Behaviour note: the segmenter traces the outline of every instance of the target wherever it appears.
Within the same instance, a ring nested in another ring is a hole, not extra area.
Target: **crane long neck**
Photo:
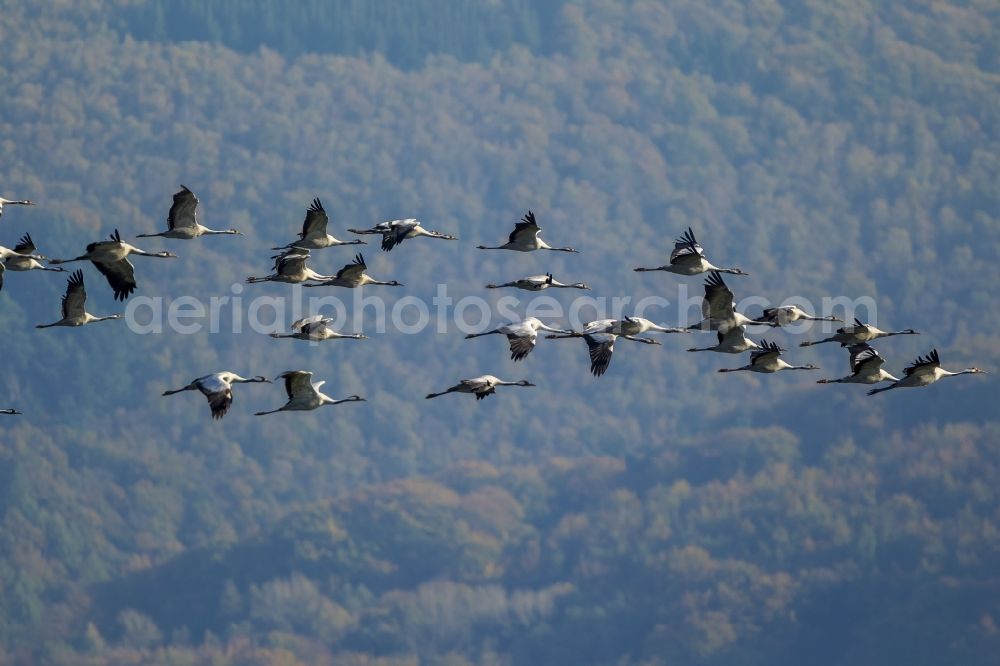
[[[323,404],[327,404],[334,405],[349,402],[362,400],[357,396],[353,396],[343,399],[333,399],[323,394],[320,394],[324,401]]]
[[[435,231],[423,229],[424,228],[417,226],[412,233],[416,236],[420,235],[432,238],[448,240],[457,240],[454,236]]]
[[[75,258],[69,259],[53,259],[49,260],[49,264],[61,264],[74,262],[81,261],[85,261],[90,260],[90,256],[86,255],[82,255]]]

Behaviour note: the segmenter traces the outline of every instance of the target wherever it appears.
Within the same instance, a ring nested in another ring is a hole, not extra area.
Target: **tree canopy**
[[[999,311],[991,305],[1000,276],[1000,31],[990,2],[752,2],[566,0],[562,2],[233,2],[91,0],[77,3],[5,3],[0,39],[4,102],[0,115],[0,196],[30,198],[39,205],[3,211],[0,245],[11,247],[28,230],[48,257],[72,257],[117,227],[125,238],[162,229],[172,194],[182,182],[199,195],[204,224],[244,230],[245,237],[178,242],[143,238],[143,249],[176,251],[179,259],[141,264],[136,298],[227,297],[218,332],[139,334],[113,322],[72,330],[32,328],[53,319],[66,283],[58,274],[5,273],[0,305],[6,371],[0,379],[2,403],[26,413],[0,421],[0,663],[492,664],[529,663],[664,664],[992,664],[1000,646],[997,570],[1000,527],[996,383],[989,376],[870,398],[855,386],[817,386],[815,376],[745,377],[716,374],[733,359],[685,352],[695,336],[665,336],[662,347],[620,346],[605,377],[590,377],[583,343],[548,341],[516,365],[500,340],[465,341],[460,331],[379,332],[373,307],[351,322],[371,338],[312,346],[253,333],[233,300],[300,293],[286,285],[243,285],[270,267],[268,248],[292,241],[312,197],[322,198],[336,234],[408,216],[463,239],[459,243],[409,242],[388,254],[365,248],[372,271],[408,285],[385,296],[388,308],[407,295],[430,301],[444,283],[452,300],[484,293],[483,284],[547,271],[592,285],[594,297],[667,298],[645,316],[672,325],[694,322],[680,299],[701,294],[701,280],[631,269],[665,262],[674,238],[690,225],[717,261],[740,265],[752,275],[728,280],[738,297],[874,298],[880,327],[921,331],[879,346],[893,373],[936,346],[949,367],[1000,368]],[[302,415],[251,416],[281,404],[281,387],[238,387],[232,412],[214,423],[201,395],[160,396],[216,369],[268,376],[307,367],[335,395],[363,394],[369,402]],[[537,214],[549,241],[581,248],[579,256],[479,252],[473,245],[500,241],[528,208]],[[422,396],[484,372],[538,384],[483,400]],[[833,345],[799,350],[796,335],[773,333],[798,361],[815,361],[829,378],[847,374],[846,353]],[[84,266],[92,312],[122,312],[98,272]],[[353,253],[334,247],[313,253],[317,270],[336,271]]]

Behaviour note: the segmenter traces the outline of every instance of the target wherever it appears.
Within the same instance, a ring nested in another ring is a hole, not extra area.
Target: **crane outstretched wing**
[[[327,227],[329,219],[325,211],[319,198],[314,198],[310,206],[307,211],[299,238],[305,238],[308,236],[325,236],[327,233]]]
[[[29,255],[34,254],[36,247],[28,233],[25,233],[13,250],[18,254]]]
[[[680,238],[675,239],[675,245],[670,255],[670,263],[674,264],[686,257],[691,255],[704,256],[704,249],[699,245],[693,233],[693,231],[690,227]]]
[[[278,376],[285,380],[285,387],[288,398],[290,400],[297,396],[305,395],[314,392],[314,389],[311,380],[313,373],[306,371],[301,370],[297,371],[288,371]]]
[[[419,224],[418,220],[409,217],[408,219],[396,220],[386,223],[387,227],[383,232],[381,247],[382,251],[390,251],[405,239],[408,233]]]
[[[610,333],[598,333],[594,334],[588,334],[583,336],[588,345],[592,374],[598,377],[604,374],[609,366],[614,350],[614,343],[617,336]]]
[[[84,284],[83,274],[82,270],[77,270],[68,278],[66,292],[62,299],[62,314],[64,319],[77,318],[84,316],[87,296]]]
[[[507,334],[511,355],[511,359],[516,362],[524,359],[533,351],[536,345],[537,337],[537,333],[533,332],[528,335]]]
[[[882,366],[885,362],[876,349],[865,343],[859,343],[849,347],[850,359],[850,368],[853,374],[859,374],[864,367],[872,367],[876,369]]]
[[[702,313],[704,318],[721,320],[730,319],[734,316],[734,297],[733,293],[724,282],[719,272],[713,270],[705,282],[705,296],[702,303]]]
[[[115,300],[123,301],[134,292],[137,286],[134,274],[134,267],[127,258],[112,262],[107,262],[92,261],[95,267],[104,275],[114,292]]]
[[[351,264],[349,264],[340,269],[336,275],[336,279],[342,279],[342,278],[351,280],[359,278],[366,269],[367,267],[363,256],[359,252]]]
[[[291,329],[295,331],[301,330],[304,328],[319,322],[323,322],[325,318],[323,315],[314,315],[309,317],[303,318],[296,321],[291,325]]]
[[[294,275],[300,273],[305,269],[305,265],[309,257],[308,253],[303,254],[289,254],[279,258],[276,263],[275,272],[279,275]]]
[[[173,203],[168,214],[168,226],[170,230],[181,228],[192,228],[197,226],[197,209],[199,201],[192,191],[185,186],[181,184],[181,190],[173,195]]]
[[[928,370],[939,366],[940,362],[937,350],[933,349],[930,353],[925,356],[920,356],[909,366],[904,369],[904,373],[907,377],[916,373],[925,372]]]
[[[523,217],[522,221],[515,223],[514,231],[509,235],[509,243],[516,243],[518,237],[524,236],[535,237],[541,230],[537,223],[533,212],[529,210]]]
[[[785,350],[781,348],[775,343],[761,339],[760,344],[760,349],[751,353],[751,365],[757,365],[777,358]]]
[[[205,395],[211,410],[213,419],[221,419],[228,411],[233,401],[233,394],[231,385],[227,382],[217,375],[210,375],[197,380],[197,385],[200,391]]]

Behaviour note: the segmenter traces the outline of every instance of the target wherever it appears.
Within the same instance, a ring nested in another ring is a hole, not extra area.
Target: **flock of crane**
[[[756,320],[736,311],[734,296],[721,274],[748,275],[739,268],[714,266],[690,228],[676,240],[667,264],[653,268],[635,268],[640,272],[662,271],[690,277],[708,273],[702,305],[703,321],[685,328],[664,327],[640,317],[595,320],[579,331],[554,328],[533,316],[485,332],[468,334],[467,339],[494,334],[506,336],[512,361],[522,361],[535,349],[540,331],[548,331],[547,339],[582,338],[588,345],[592,374],[599,377],[607,371],[618,338],[650,345],[661,344],[643,333],[685,333],[696,330],[716,332],[717,345],[689,348],[691,352],[708,351],[735,354],[750,352],[749,364],[718,371],[772,373],[784,370],[818,370],[814,364],[791,365],[780,357],[786,350],[768,340],[753,341],[745,334],[748,326],[782,327],[801,320],[840,321],[837,317],[812,315],[795,306],[768,307]],[[315,287],[332,286],[356,288],[368,285],[404,286],[398,282],[377,280],[370,276],[361,253],[334,275],[321,275],[307,266],[311,251],[343,245],[363,245],[363,239],[340,241],[327,232],[329,219],[319,199],[312,200],[297,240],[276,248],[272,275],[246,278],[248,283],[279,282]],[[848,349],[851,374],[837,379],[821,379],[818,383],[892,384],[868,391],[869,395],[897,388],[926,386],[946,377],[984,372],[975,367],[952,373],[941,367],[937,349],[914,360],[899,379],[883,369],[884,359],[869,343],[884,337],[916,334],[915,330],[884,331],[857,319],[826,339],[799,343],[802,347],[835,341]],[[30,235],[25,234],[13,250],[0,246],[0,290],[5,270],[65,272],[58,264],[89,260],[105,277],[117,300],[124,301],[137,287],[131,256],[177,258],[172,252],[147,252],[122,240],[117,228],[108,240],[88,244],[85,253],[72,259],[48,259],[38,253]],[[164,232],[136,236],[188,240],[207,235],[241,235],[237,229],[211,230],[197,222],[199,199],[184,185],[174,196]],[[294,370],[279,374],[275,381],[284,379],[287,401],[282,407],[255,415],[316,409],[322,406],[365,400],[356,395],[336,400],[320,391],[325,382],[312,382],[313,372]],[[163,396],[197,390],[207,398],[213,418],[221,419],[232,406],[234,383],[272,383],[263,376],[245,378],[225,370],[200,377],[180,389],[163,392]],[[99,321],[122,319],[121,313],[97,317],[87,312],[83,271],[71,272],[62,301],[62,319],[36,328],[75,327]],[[424,229],[416,218],[383,222],[369,229],[347,229],[357,235],[381,235],[381,250],[390,251],[405,240],[420,237],[457,241],[455,236]],[[515,226],[506,243],[496,246],[478,245],[477,249],[525,252],[544,250],[577,253],[573,247],[552,247],[542,240],[535,216],[530,210]],[[271,333],[273,338],[292,338],[316,342],[339,338],[365,338],[359,334],[342,334],[332,327],[333,320],[318,314],[293,322],[290,334]],[[535,386],[527,380],[505,381],[489,374],[467,379],[443,391],[426,395],[428,399],[451,393],[469,393],[482,400],[501,386]],[[485,286],[490,289],[511,287],[535,292],[551,288],[589,289],[585,283],[561,283],[548,273]],[[32,201],[0,199],[0,217],[6,205],[33,205]],[[0,414],[21,414],[16,409],[2,409]]]

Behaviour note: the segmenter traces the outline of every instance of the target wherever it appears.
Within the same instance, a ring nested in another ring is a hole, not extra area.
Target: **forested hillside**
[[[606,376],[591,377],[583,342],[546,340],[516,365],[499,337],[469,340],[453,325],[411,334],[380,329],[375,307],[346,323],[370,338],[311,345],[252,332],[241,307],[224,307],[219,332],[140,334],[118,321],[71,330],[33,328],[57,318],[65,274],[6,271],[0,301],[4,361],[0,405],[25,412],[0,423],[0,662],[32,664],[887,664],[994,664],[1000,647],[997,376],[960,377],[923,389],[866,397],[864,387],[815,384],[848,373],[846,353],[834,345],[798,348],[824,332],[768,331],[795,363],[817,363],[822,371],[759,376],[717,374],[747,358],[683,351],[715,342],[711,333],[662,336],[662,347],[620,343]],[[1000,311],[991,306],[1000,274],[1000,18],[992,2],[797,2],[653,1],[316,3],[89,0],[1,4],[0,197],[34,199],[36,207],[6,207],[0,222],[0,245],[11,247],[28,231],[48,257],[73,257],[117,228],[125,238],[162,229],[171,197],[182,182],[198,194],[206,226],[242,229],[244,237],[136,241],[144,250],[173,250],[177,260],[136,259],[140,299],[278,296],[306,299],[320,290],[243,282],[270,269],[270,248],[291,241],[313,196],[323,199],[333,235],[404,216],[460,237],[460,242],[411,240],[389,253],[361,245],[372,274],[407,285],[361,295],[431,300],[444,283],[450,298],[503,296],[482,286],[544,272],[592,286],[591,297],[669,298],[645,316],[674,326],[698,320],[678,299],[701,295],[701,279],[631,270],[665,263],[675,237],[690,225],[715,261],[751,273],[725,277],[739,298],[874,298],[879,327],[921,331],[878,344],[892,373],[936,347],[946,367],[1000,370]],[[214,422],[201,395],[160,396],[216,369],[270,377],[309,368],[332,395],[364,394],[368,402],[266,417],[285,397],[279,384],[238,386],[232,412]],[[528,208],[538,215],[545,239],[581,254],[481,252],[474,245],[499,243]],[[425,393],[486,372],[538,384],[477,401],[466,395],[424,400]],[[97,271],[83,264],[92,313],[124,312]],[[352,247],[314,251],[311,266],[329,274],[351,260]],[[577,293],[552,296],[567,307]]]
[[[428,54],[449,54],[463,60],[487,60],[496,52],[518,43],[539,52],[556,47],[547,39],[566,0],[508,0],[501,2],[454,0],[411,0],[403,3],[390,0],[300,0],[291,4],[266,0],[243,0],[221,3],[198,0],[151,0],[128,5],[113,25],[136,38],[163,41],[207,40],[221,43],[239,51],[252,51],[263,46],[294,56],[307,52],[355,55],[378,53],[396,65],[408,69],[419,66]]]

